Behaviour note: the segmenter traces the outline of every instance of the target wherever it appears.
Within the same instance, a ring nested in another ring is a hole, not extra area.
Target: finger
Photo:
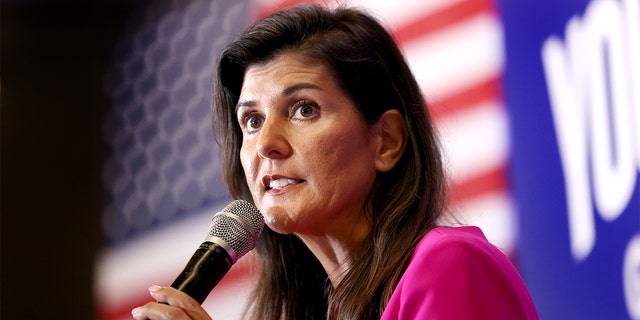
[[[170,305],[175,306],[182,308],[192,309],[200,306],[200,304],[195,300],[187,294],[174,288],[170,287],[163,287],[155,285],[151,285],[148,289],[151,296],[159,302],[166,303]]]
[[[149,302],[143,306],[133,309],[131,313],[134,319],[141,320],[152,320],[173,319],[178,320],[187,319],[191,319],[187,313],[182,309],[172,306],[160,303],[154,302]]]
[[[163,287],[155,285],[148,288],[151,296],[155,298],[158,302],[163,303],[180,308],[185,313],[192,319],[211,319],[206,312],[198,302],[187,294],[172,287]]]

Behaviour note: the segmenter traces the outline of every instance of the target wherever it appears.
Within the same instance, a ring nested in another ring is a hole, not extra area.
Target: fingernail
[[[134,316],[138,315],[140,312],[140,307],[136,307],[138,308],[135,308],[131,310],[131,314]]]
[[[148,290],[152,292],[154,292],[160,290],[162,287],[158,285],[153,285],[149,287]]]

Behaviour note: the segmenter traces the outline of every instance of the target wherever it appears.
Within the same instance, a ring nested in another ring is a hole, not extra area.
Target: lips
[[[293,185],[298,184],[305,180],[299,179],[295,179],[287,177],[280,176],[274,175],[268,175],[263,177],[262,181],[264,186],[266,190],[281,190],[289,186]]]

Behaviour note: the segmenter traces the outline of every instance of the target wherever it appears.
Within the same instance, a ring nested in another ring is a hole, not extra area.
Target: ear
[[[375,162],[375,169],[380,172],[386,172],[392,169],[401,157],[407,144],[408,134],[405,122],[401,113],[394,108],[383,113],[379,120],[374,126],[374,131],[379,142]]]

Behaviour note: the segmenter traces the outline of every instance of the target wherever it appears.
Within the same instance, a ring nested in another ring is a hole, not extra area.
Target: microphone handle
[[[175,288],[186,293],[201,304],[212,290],[228,272],[232,265],[232,260],[230,256],[224,248],[212,242],[206,241],[201,244],[189,261],[184,269],[172,284],[171,287]]]

